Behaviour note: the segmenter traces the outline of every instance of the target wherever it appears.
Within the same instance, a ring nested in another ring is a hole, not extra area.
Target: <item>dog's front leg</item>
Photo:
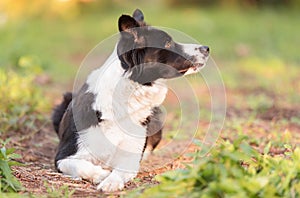
[[[111,174],[98,185],[97,189],[106,192],[111,192],[121,190],[124,188],[125,183],[129,181],[134,178],[137,174],[138,173],[128,173],[115,169],[114,169]]]
[[[127,141],[126,143],[122,143],[118,149],[114,159],[113,166],[114,167],[110,175],[106,178],[98,185],[97,189],[102,191],[109,192],[120,190],[124,188],[125,183],[129,181],[134,178],[137,174],[139,170],[143,149],[145,143],[145,139],[141,139],[135,138],[137,140],[133,141]]]
[[[100,183],[100,182],[110,174],[110,171],[102,169],[102,167],[100,166],[95,165],[88,161],[83,159],[77,159],[68,158],[60,160],[56,163],[58,164],[58,168],[62,173],[70,176],[74,178],[85,179],[89,180],[96,184]]]

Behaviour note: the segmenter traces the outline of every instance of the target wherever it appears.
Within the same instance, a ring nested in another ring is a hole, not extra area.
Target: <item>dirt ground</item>
[[[113,193],[105,194],[96,190],[96,185],[94,185],[88,181],[78,181],[57,172],[54,166],[54,158],[58,141],[57,137],[50,124],[48,123],[42,125],[40,130],[37,131],[26,136],[12,136],[11,145],[17,149],[17,153],[21,154],[22,158],[17,160],[25,165],[23,166],[13,168],[14,174],[20,181],[25,190],[20,193],[23,194],[31,194],[35,196],[46,195],[50,192],[58,189],[65,185],[68,186],[68,191],[74,191],[72,197],[100,197],[107,196],[118,197],[125,194],[128,191],[143,186],[145,187],[150,185],[154,185],[158,183],[154,178],[156,175],[166,171],[179,168],[183,168],[182,162],[188,162],[191,160],[183,155],[182,155],[176,159],[173,157],[177,150],[179,154],[183,150],[186,152],[192,152],[196,150],[195,146],[191,145],[187,148],[181,148],[183,144],[178,141],[177,148],[171,149],[175,152],[171,154],[166,153],[162,156],[151,155],[148,160],[142,163],[141,171],[134,180],[126,184],[126,188],[122,191]],[[148,169],[158,164],[157,169],[148,171]],[[173,162],[161,165],[161,163],[169,160]],[[163,140],[160,145],[164,144]]]
[[[48,118],[46,123],[36,123],[38,130],[34,131],[18,132],[9,135],[11,139],[10,143],[12,147],[17,148],[17,153],[21,154],[22,158],[17,160],[25,165],[13,168],[14,174],[21,182],[24,189],[20,194],[32,195],[39,197],[42,195],[48,197],[49,194],[54,193],[61,190],[63,186],[68,186],[68,192],[74,191],[71,197],[119,197],[126,194],[129,191],[138,188],[145,188],[158,183],[154,177],[166,171],[180,168],[184,168],[184,163],[189,163],[192,159],[183,154],[194,152],[198,148],[189,142],[184,142],[180,140],[174,140],[172,147],[166,152],[158,154],[159,152],[149,156],[148,161],[142,162],[141,171],[133,181],[127,183],[126,187],[123,191],[106,194],[96,190],[96,185],[84,180],[79,181],[63,175],[57,172],[54,167],[54,158],[58,141],[57,136]],[[257,114],[255,121],[250,123],[246,121],[247,116],[252,113],[250,109],[235,109],[230,96],[227,111],[226,122],[233,122],[237,118],[243,118],[246,122],[241,125],[243,132],[250,137],[254,137],[257,139],[272,140],[282,138],[287,131],[291,132],[292,140],[291,145],[299,145],[300,141],[300,124],[289,122],[292,117],[300,117],[300,107],[292,107],[283,108],[273,107],[263,113]],[[229,139],[235,138],[236,130],[225,124],[222,133],[222,138]],[[284,149],[271,148],[270,152],[274,155],[280,155],[284,153]],[[168,140],[164,138],[159,145],[158,149],[167,144]],[[263,145],[255,144],[254,142],[253,146],[259,150],[263,151]],[[208,123],[199,123],[200,127],[207,128]],[[286,120],[286,123],[277,125],[278,120]],[[59,197],[66,194],[62,192],[57,196]],[[168,131],[168,126],[166,126],[166,131]],[[274,130],[279,132],[274,134]]]

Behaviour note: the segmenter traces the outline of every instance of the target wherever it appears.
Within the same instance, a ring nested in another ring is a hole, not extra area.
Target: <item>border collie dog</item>
[[[136,176],[140,166],[140,162],[146,153],[150,152],[157,146],[161,139],[162,127],[162,112],[159,107],[164,100],[168,90],[164,80],[198,72],[206,63],[209,56],[209,47],[200,45],[176,43],[166,32],[150,26],[145,23],[143,13],[137,9],[132,16],[123,15],[119,18],[118,23],[120,38],[112,54],[101,67],[95,70],[88,76],[87,80],[77,93],[66,93],[61,104],[56,107],[52,116],[53,124],[60,140],[55,160],[55,166],[58,171],[75,178],[88,180],[98,185],[97,189],[106,192],[110,192],[123,189],[125,184]]]

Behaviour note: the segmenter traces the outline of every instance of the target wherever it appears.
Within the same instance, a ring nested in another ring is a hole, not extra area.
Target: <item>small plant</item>
[[[47,190],[47,196],[45,197],[50,198],[60,198],[64,197],[67,198],[72,197],[72,196],[75,191],[73,188],[73,190],[69,190],[69,187],[66,185],[59,187],[58,189],[53,187],[54,186],[51,186],[45,182],[44,185],[46,186]]]
[[[289,152],[283,157],[277,156],[273,157],[268,154],[271,144],[268,144],[264,150],[264,154],[260,154],[244,141],[246,137],[242,137],[232,143],[228,141],[223,142],[211,150],[209,156],[205,157],[201,157],[200,151],[193,154],[194,160],[193,165],[187,165],[187,169],[171,171],[163,174],[156,177],[160,184],[152,188],[146,190],[142,193],[142,197],[199,197],[203,198],[210,197],[300,197],[300,149],[296,148],[293,152]]]
[[[13,160],[20,158],[20,155],[14,153],[15,149],[13,148],[6,149],[6,148],[6,147],[8,140],[4,142],[2,140],[0,144],[1,145],[0,154],[0,181],[1,179],[0,186],[1,184],[0,192],[16,192],[20,190],[21,190],[21,186],[20,182],[16,179],[12,173],[11,168],[11,166],[17,165],[21,165],[21,164]]]
[[[47,99],[43,95],[41,90],[34,82],[35,74],[25,74],[23,75],[10,70],[6,71],[7,70],[0,69],[0,92],[3,94],[0,97],[0,134],[12,130],[17,131],[25,126],[32,129],[32,123],[35,121],[40,119],[38,115],[33,115],[35,114],[49,110],[49,104]]]

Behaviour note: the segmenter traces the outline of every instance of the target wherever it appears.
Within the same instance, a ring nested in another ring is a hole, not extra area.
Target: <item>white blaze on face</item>
[[[187,70],[184,75],[192,74],[198,72],[199,72],[200,69],[204,67],[207,61],[209,56],[207,54],[203,54],[200,50],[200,49],[202,46],[203,45],[191,44],[181,44],[183,51],[186,55],[190,56],[190,58],[193,62],[194,60],[195,67],[192,67]]]

